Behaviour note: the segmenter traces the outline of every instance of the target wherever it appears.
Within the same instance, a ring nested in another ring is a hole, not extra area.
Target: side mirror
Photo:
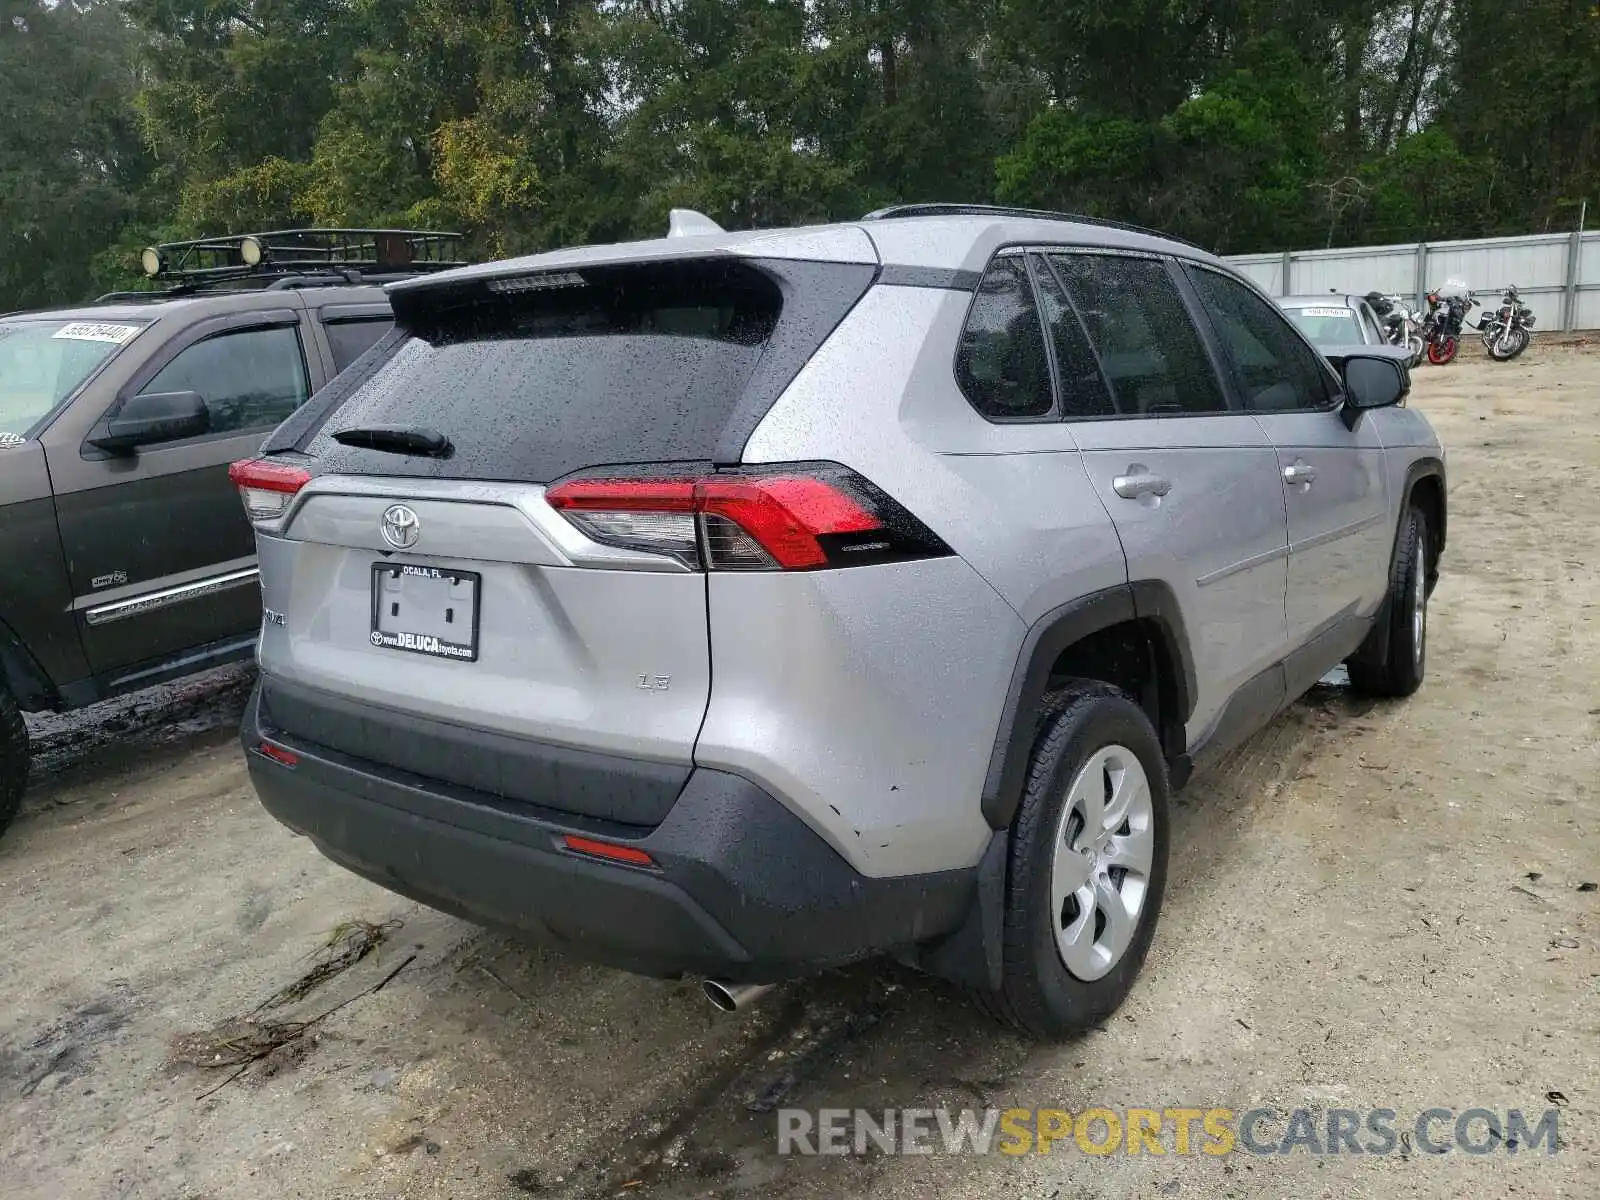
[[[115,453],[123,453],[144,445],[202,435],[210,432],[210,414],[201,395],[193,390],[167,393],[146,393],[129,398],[109,420],[103,434],[89,439],[91,445]]]
[[[1397,405],[1409,391],[1409,376],[1403,363],[1393,358],[1375,355],[1351,355],[1343,359],[1340,369],[1344,384],[1345,400],[1341,414],[1347,427],[1353,430],[1363,411]]]

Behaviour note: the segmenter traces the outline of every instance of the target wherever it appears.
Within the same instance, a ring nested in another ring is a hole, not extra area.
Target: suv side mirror
[[[126,452],[143,445],[201,435],[210,432],[210,414],[201,395],[193,391],[141,394],[129,398],[108,421],[104,433],[89,439],[90,444],[111,452]]]
[[[1345,398],[1342,416],[1347,427],[1353,429],[1363,411],[1397,405],[1409,391],[1409,377],[1402,363],[1392,358],[1375,355],[1350,355],[1340,364],[1340,372],[1344,382]]]

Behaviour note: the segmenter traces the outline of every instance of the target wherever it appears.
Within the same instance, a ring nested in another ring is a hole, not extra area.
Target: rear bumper
[[[371,762],[356,760],[279,730],[263,712],[259,684],[245,712],[242,734],[249,772],[263,804],[279,821],[310,838],[327,857],[382,886],[447,913],[559,946],[580,957],[648,975],[706,974],[749,983],[783,978],[936,940],[958,927],[975,887],[975,870],[886,878],[864,878],[776,798],[738,775],[695,768],[663,821],[648,829],[595,822],[524,802],[445,785]],[[568,851],[560,840],[569,833],[642,849],[655,861],[653,869],[616,864]],[[299,759],[290,767],[259,752],[263,739],[292,751]]]

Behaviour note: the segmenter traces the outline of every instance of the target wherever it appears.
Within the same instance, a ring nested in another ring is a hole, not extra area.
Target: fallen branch
[[[242,1076],[255,1064],[287,1046],[297,1042],[330,1017],[357,1001],[380,992],[418,957],[413,953],[375,984],[304,1021],[258,1022],[250,1018],[229,1020],[209,1031],[181,1035],[174,1040],[170,1062],[206,1069],[237,1067],[229,1077],[195,1099],[203,1100]]]
[[[398,919],[378,924],[359,919],[339,924],[317,952],[323,956],[298,979],[282,988],[257,1007],[251,1015],[278,1008],[301,1000],[328,981],[356,965],[378,950],[392,932],[403,925]]]

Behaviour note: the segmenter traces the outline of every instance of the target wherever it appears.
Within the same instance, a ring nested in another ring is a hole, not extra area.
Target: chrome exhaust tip
[[[712,1005],[721,1012],[732,1013],[747,1009],[769,992],[776,985],[768,984],[735,984],[707,978],[702,985],[703,992]]]

